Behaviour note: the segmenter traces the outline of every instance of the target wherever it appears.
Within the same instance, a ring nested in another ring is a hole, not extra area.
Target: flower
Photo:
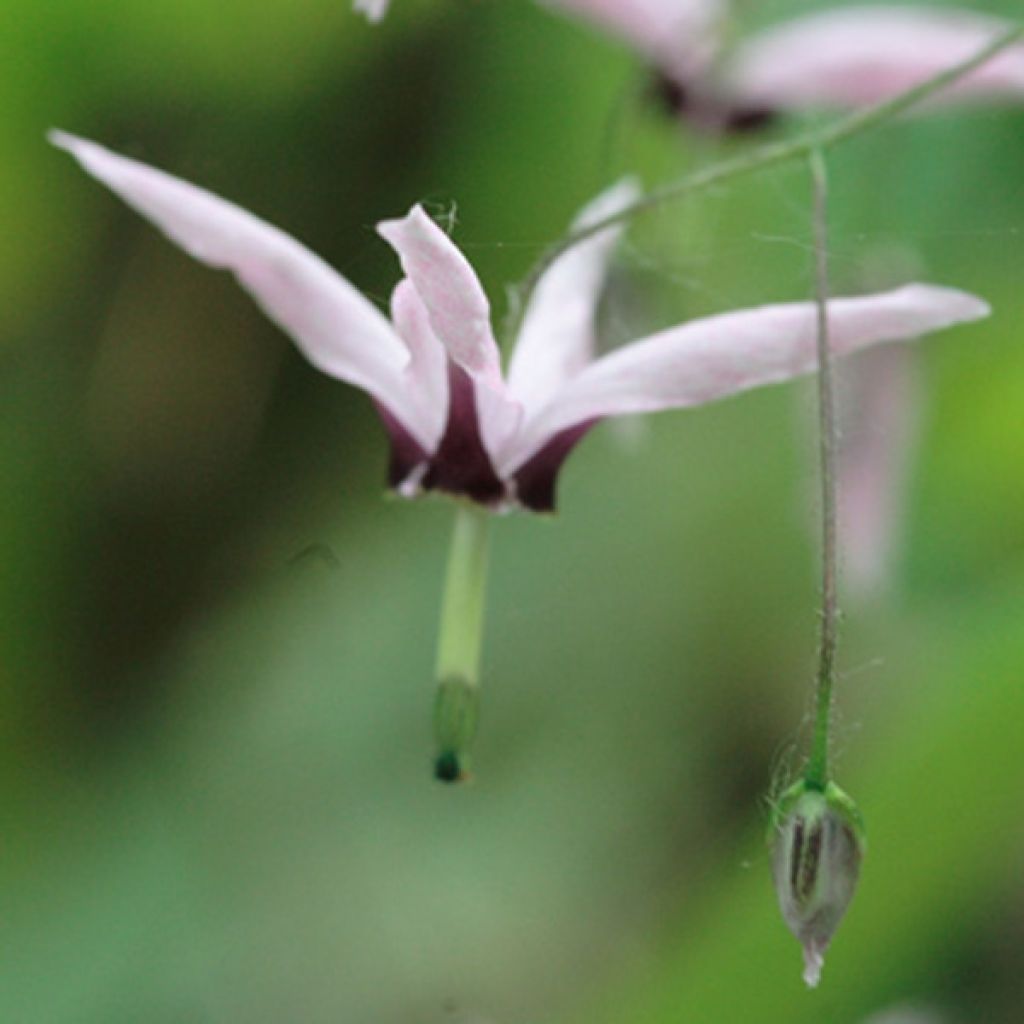
[[[389,0],[353,0],[353,9],[365,15],[370,22],[376,23],[382,20],[386,13],[389,5]]]
[[[497,509],[517,505],[540,512],[554,509],[556,476],[570,450],[597,422],[612,416],[692,406],[811,372],[816,366],[815,306],[807,301],[728,313],[668,328],[595,360],[595,311],[619,228],[608,228],[564,252],[541,277],[527,307],[507,372],[503,372],[486,296],[471,265],[442,229],[416,204],[404,218],[379,223],[378,232],[396,250],[405,276],[392,292],[390,321],[348,282],[290,236],[208,192],[87,141],[55,131],[51,141],[73,154],[81,165],[198,260],[229,271],[319,370],[363,389],[373,398],[392,442],[390,484],[407,497],[428,489],[449,492]],[[903,340],[988,315],[988,306],[977,297],[949,288],[917,284],[869,296],[837,299],[828,303],[832,343],[838,356],[881,342]],[[604,193],[583,210],[576,227],[592,223],[620,209],[637,195],[637,185],[625,180]]]
[[[659,97],[676,113],[684,116],[697,127],[719,131],[757,127],[778,112],[820,107],[851,108],[882,102],[966,60],[1012,26],[1005,21],[966,10],[876,5],[815,12],[754,34],[726,53],[723,29],[728,11],[727,0],[540,0],[545,4],[583,17],[625,40],[657,69]],[[927,106],[954,101],[1024,100],[1024,44],[1007,49],[935,96]]]
[[[787,925],[803,947],[805,964],[804,979],[810,988],[819,983],[826,950],[854,895],[866,846],[862,820],[854,802],[835,783],[829,783],[822,792],[801,781],[786,792],[777,811],[772,864],[774,881],[781,912]]]

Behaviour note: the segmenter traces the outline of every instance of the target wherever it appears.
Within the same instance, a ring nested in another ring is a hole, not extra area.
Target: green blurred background
[[[190,261],[43,141],[58,125],[205,185],[295,234],[383,303],[399,271],[371,225],[419,200],[459,213],[457,235],[501,312],[505,290],[590,195],[627,169],[653,183],[746,146],[692,138],[643,104],[643,70],[620,46],[522,0],[399,0],[383,25],[371,29],[341,0],[7,0],[0,39],[0,398],[0,759],[0,1020],[14,1024],[315,1024],[856,1023],[895,1004],[930,1008],[937,1022],[1022,1019],[1024,704],[1024,297],[1024,109],[941,115],[894,125],[847,146],[832,159],[835,289],[856,292],[881,263],[984,294],[997,315],[920,345],[921,433],[888,586],[849,607],[843,634],[839,777],[867,815],[871,847],[857,898],[834,943],[819,992],[802,988],[798,947],[777,916],[764,841],[764,796],[800,763],[817,624],[812,390],[806,383],[761,391],[715,406],[594,432],[563,473],[557,518],[510,517],[497,524],[485,658],[485,706],[473,784],[452,790],[429,778],[432,649],[451,510],[443,500],[407,504],[384,497],[385,439],[365,397],[314,372],[228,279]],[[619,259],[603,310],[609,344],[692,316],[809,293],[806,173],[798,166],[746,180],[636,226]],[[744,24],[775,21],[809,5],[765,0]],[[313,544],[328,546],[339,563],[293,558]]]

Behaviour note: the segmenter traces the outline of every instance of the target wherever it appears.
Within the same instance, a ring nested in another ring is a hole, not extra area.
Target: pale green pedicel
[[[434,723],[438,752],[435,770],[438,779],[451,782],[463,780],[468,775],[468,755],[478,725],[480,668],[485,609],[491,511],[468,502],[460,501],[457,507],[442,602],[436,672],[438,687],[435,706]]]

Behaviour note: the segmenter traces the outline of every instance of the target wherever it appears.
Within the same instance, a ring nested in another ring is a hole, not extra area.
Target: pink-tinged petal
[[[502,386],[499,351],[492,332],[489,303],[477,277],[468,261],[440,227],[416,204],[405,218],[381,222],[377,227],[378,232],[396,251],[406,275],[413,283],[428,312],[432,328],[453,360],[473,376],[496,387]]]
[[[393,326],[408,347],[410,358],[405,373],[409,387],[409,402],[419,407],[419,418],[429,429],[428,449],[432,450],[440,440],[446,420],[448,404],[448,359],[446,351],[436,336],[430,324],[428,311],[411,281],[405,277],[395,288],[391,297],[391,312]]]
[[[525,423],[514,450],[500,468],[503,473],[512,474],[547,442],[567,428],[613,415],[655,411],[703,404],[756,387],[779,382],[811,372],[816,366],[816,322],[813,302],[769,306],[721,315],[672,328],[632,344],[598,360],[576,377],[538,414]],[[877,343],[905,340],[988,315],[990,309],[980,298],[954,289],[925,285],[911,285],[886,293],[829,301],[831,347],[838,357]]]
[[[741,103],[770,108],[792,108],[825,106],[854,107],[883,101],[967,59],[1009,28],[1010,24],[966,10],[892,6],[865,6],[828,11],[796,19],[754,37],[736,51],[726,88]],[[954,101],[1024,99],[1024,46],[1018,45],[1000,54],[935,97],[928,106]]]
[[[389,5],[389,0],[354,0],[353,6],[356,11],[364,14],[370,22],[376,23],[382,20],[388,9]]]
[[[509,367],[508,384],[510,393],[522,402],[527,414],[540,408],[571,377],[582,370],[593,358],[595,343],[595,318],[610,256],[622,233],[622,225],[616,225],[573,247],[556,260],[539,281],[526,311]],[[602,194],[583,210],[572,226],[579,230],[621,210],[639,197],[640,189],[636,181],[624,180]]]
[[[362,388],[390,410],[421,443],[427,443],[428,428],[406,405],[403,372],[410,356],[385,317],[348,282],[293,238],[236,206],[204,190],[151,167],[113,153],[94,143],[54,131],[50,141],[71,153],[88,173],[97,178],[193,257],[213,267],[230,270],[268,316],[290,336],[310,362],[320,370]]]
[[[852,597],[865,600],[888,582],[904,522],[904,509],[920,414],[916,353],[908,347],[892,346],[864,353],[851,361],[841,381],[841,406],[849,405],[842,419],[842,438],[837,471],[839,536],[845,583]]]
[[[381,222],[377,231],[396,250],[405,273],[414,286],[428,314],[431,327],[454,363],[465,371],[473,387],[478,430],[485,448],[492,460],[497,459],[514,437],[522,416],[521,405],[507,394],[501,371],[499,350],[491,329],[489,304],[475,272],[460,251],[437,224],[417,204],[404,219]]]
[[[725,0],[540,0],[546,7],[588,20],[609,34],[624,40],[667,74],[681,81],[686,81],[706,70],[719,49],[719,27],[727,12]]]

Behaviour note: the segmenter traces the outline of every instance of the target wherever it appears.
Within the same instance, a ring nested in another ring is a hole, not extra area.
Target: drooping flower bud
[[[825,952],[854,894],[866,845],[862,820],[853,800],[832,782],[823,791],[800,781],[784,794],[774,819],[773,877],[782,915],[789,929],[803,946],[805,966],[804,981],[811,987],[816,987],[820,979]]]

